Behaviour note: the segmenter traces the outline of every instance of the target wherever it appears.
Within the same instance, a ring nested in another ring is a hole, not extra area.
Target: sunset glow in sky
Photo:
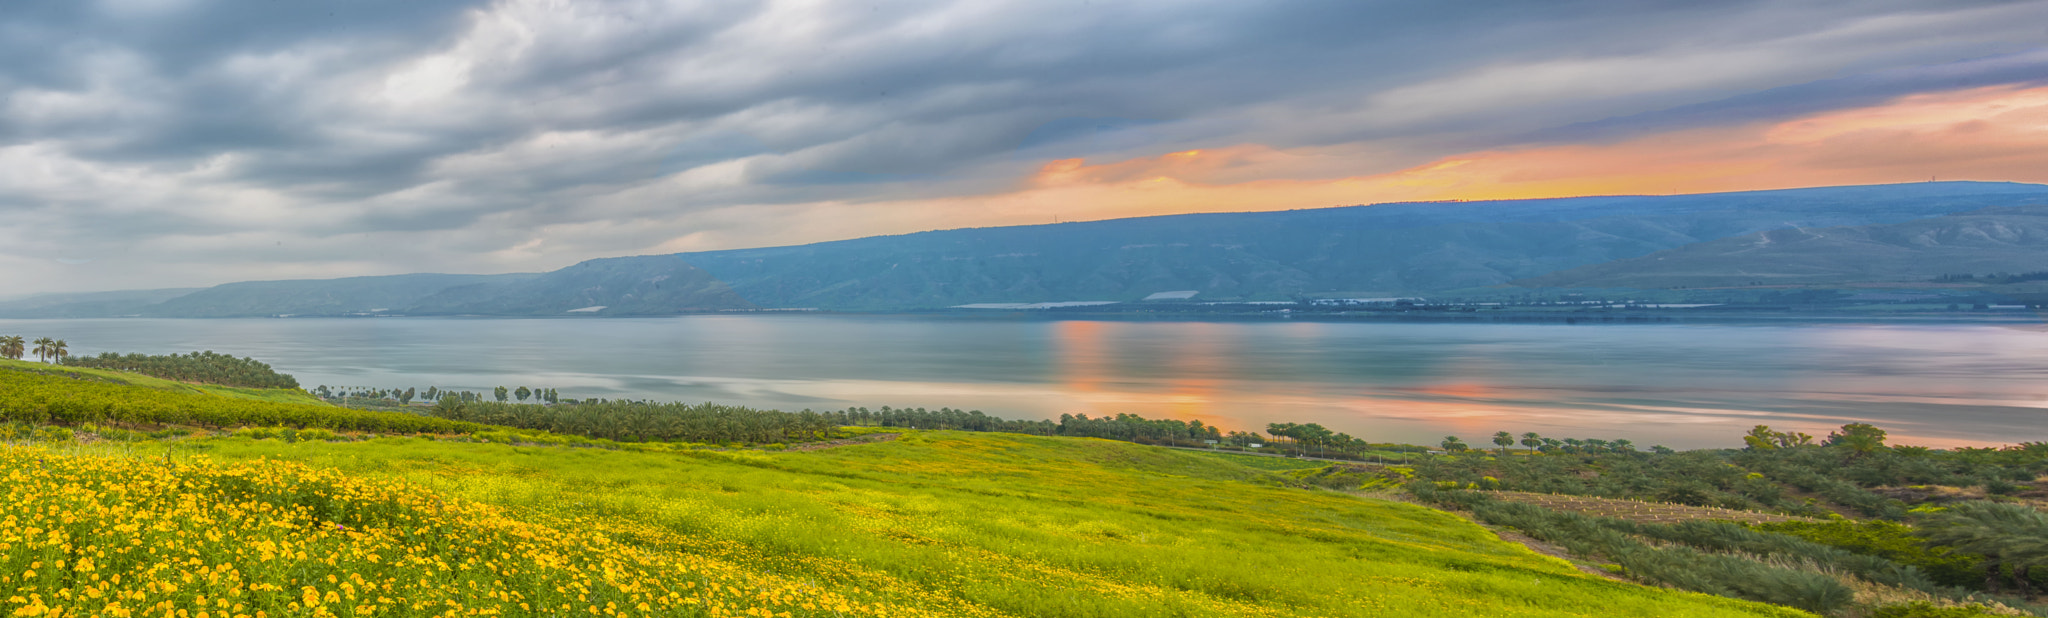
[[[1402,3],[1084,2],[937,1],[897,3],[361,2],[325,7],[122,0],[11,4],[0,30],[0,294],[211,285],[230,281],[404,273],[545,271],[597,257],[791,244],[924,230],[1196,212],[1297,209],[1400,201],[1685,193],[1941,180],[2048,181],[2048,2],[1545,3],[1483,11]]]

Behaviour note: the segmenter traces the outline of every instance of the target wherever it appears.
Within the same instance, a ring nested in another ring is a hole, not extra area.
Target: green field
[[[439,494],[511,508],[543,519],[588,518],[647,524],[702,542],[708,550],[749,567],[848,588],[887,585],[894,601],[954,615],[1076,616],[1611,616],[1802,615],[1782,608],[1603,580],[1508,542],[1460,518],[1413,505],[1282,486],[1267,473],[1199,454],[1100,440],[954,432],[915,432],[895,441],[799,453],[735,452],[654,453],[389,439],[350,443],[256,441],[236,438],[199,439],[182,447],[223,460],[286,459],[363,476],[397,478]]]
[[[943,431],[857,430],[848,433],[900,433],[897,439],[808,451],[722,450],[582,441],[579,446],[510,446],[500,430],[418,437],[343,436],[330,431],[257,431],[255,435],[296,435],[297,442],[227,435],[240,424],[338,429],[431,419],[299,404],[294,391],[200,388],[112,372],[76,371],[99,379],[68,379],[29,362],[0,365],[0,421],[21,427],[37,418],[103,419],[148,431],[151,418],[203,418],[192,438],[86,444],[42,427],[34,444],[0,447],[22,473],[0,478],[0,548],[1,614],[68,608],[64,615],[146,611],[219,609],[223,615],[298,614],[442,615],[451,602],[518,615],[619,611],[618,615],[787,616],[1800,616],[1798,610],[1604,579],[1504,540],[1461,517],[1415,505],[1305,487],[1297,478],[1321,468],[1299,460],[1176,450],[1099,439]],[[233,532],[289,549],[277,555],[208,530],[207,519],[238,522]],[[230,576],[182,580],[162,568],[172,554],[185,566]],[[357,595],[379,584],[399,597]],[[444,605],[404,602],[408,594]]]

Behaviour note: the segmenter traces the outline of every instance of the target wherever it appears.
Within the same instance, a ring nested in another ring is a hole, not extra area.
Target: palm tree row
[[[77,357],[62,360],[65,365],[136,373],[169,380],[251,388],[299,388],[296,379],[289,375],[277,372],[269,365],[251,358],[242,358],[206,351],[187,354],[153,355],[103,353],[97,356]],[[61,353],[62,342],[58,340],[57,345]]]
[[[623,442],[678,442],[763,444],[831,439],[837,423],[816,412],[806,410],[795,413],[706,403],[699,405],[637,401],[609,401],[554,405],[504,403],[469,397],[466,391],[455,397],[443,396],[430,413],[445,419],[600,438]]]
[[[923,408],[894,408],[883,406],[878,410],[872,411],[864,407],[849,408],[845,410],[825,412],[826,417],[841,425],[895,427],[1050,435],[1056,434],[1057,426],[1049,421],[1010,420],[986,415],[978,410],[969,411],[946,408],[931,410]]]
[[[68,345],[64,340],[44,337],[33,340],[34,349],[25,349],[28,343],[20,336],[0,336],[0,358],[19,360],[27,353],[34,354],[38,361],[48,362],[63,359],[69,356]]]

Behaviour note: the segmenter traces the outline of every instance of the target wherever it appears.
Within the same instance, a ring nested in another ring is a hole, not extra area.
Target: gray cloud
[[[1526,138],[1532,141],[1572,141],[1620,138],[1650,132],[1786,119],[1816,112],[1877,104],[1903,95],[1998,85],[2048,85],[2048,48],[2025,52],[1935,65],[1907,67],[1780,87],[1708,102],[1560,127],[1535,133]]]
[[[2048,2],[1785,2],[1550,2],[1494,6],[1337,0],[1290,2],[927,1],[894,3],[426,2],[417,0],[338,3],[111,0],[105,2],[12,2],[0,27],[0,258],[0,287],[48,290],[207,284],[252,277],[550,269],[585,258],[649,251],[700,232],[739,242],[786,242],[775,229],[834,227],[777,223],[775,216],[861,216],[854,203],[1001,191],[1050,158],[1086,157],[1097,161],[1248,143],[1361,151],[1356,172],[1405,165],[1464,149],[1702,125],[1852,105],[1902,93],[2038,77]]]

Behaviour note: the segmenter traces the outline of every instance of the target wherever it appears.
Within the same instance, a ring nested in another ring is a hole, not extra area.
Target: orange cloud
[[[1610,144],[1549,146],[1466,153],[1391,173],[1329,179],[1216,182],[1221,177],[1242,177],[1248,168],[1283,177],[1298,155],[1257,145],[1189,151],[1099,165],[1072,158],[1046,163],[1014,193],[950,200],[976,203],[1003,211],[1040,209],[1063,212],[1071,219],[1228,210],[1270,210],[1412,200],[1542,198],[1586,195],[1690,193],[1826,185],[1907,182],[1930,178],[2048,182],[2048,88],[1993,87],[1904,97],[1880,106],[1829,112],[1782,122],[1670,132]]]

